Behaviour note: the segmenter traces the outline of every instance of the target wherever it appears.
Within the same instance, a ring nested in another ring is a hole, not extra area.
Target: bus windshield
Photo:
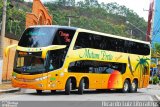
[[[33,27],[35,28],[30,28],[26,29],[26,30],[23,34],[19,42],[18,46],[27,47],[45,47],[51,45],[65,45],[69,46],[71,42],[75,32],[75,30],[62,28],[48,27]]]
[[[25,47],[26,47],[30,50],[32,50],[28,48],[31,48],[44,47],[44,48],[51,45],[66,45],[66,48],[53,50],[48,51],[47,54],[46,58],[44,59],[40,56],[42,56],[42,52],[34,52],[28,51],[28,52],[17,51],[16,53],[14,65],[14,72],[28,74],[37,74],[44,73],[55,70],[61,68],[63,64],[67,53],[71,42],[72,42],[72,39],[75,33],[75,30],[73,29],[50,27],[35,27],[33,28],[29,28],[25,31],[20,40],[18,46]]]
[[[52,44],[53,39],[54,37],[55,29],[51,27],[37,27],[33,28],[28,28],[23,34],[20,40],[18,45],[24,47],[44,47]]]
[[[43,60],[45,59],[41,58],[39,51],[38,53],[32,53],[22,52],[20,51],[16,53],[14,68],[14,71],[18,73],[31,74],[38,74],[44,72],[48,70],[47,61],[48,60]]]

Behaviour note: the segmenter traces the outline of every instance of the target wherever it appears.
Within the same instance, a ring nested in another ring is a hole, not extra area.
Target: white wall
[[[3,64],[3,60],[0,59],[0,84],[2,84],[2,72]]]

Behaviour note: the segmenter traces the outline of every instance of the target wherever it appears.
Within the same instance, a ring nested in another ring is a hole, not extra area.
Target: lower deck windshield
[[[64,49],[54,50],[48,52],[46,57],[45,59],[41,58],[41,56],[42,52],[25,52],[17,51],[16,53],[14,65],[14,72],[21,74],[24,74],[29,75],[45,73],[51,71],[61,68],[64,62],[65,57],[67,52],[67,48]]]
[[[37,74],[45,72],[47,70],[46,67],[46,60],[42,59],[40,55],[33,55],[33,53],[21,52],[17,52],[16,54],[14,67],[14,71],[21,74],[21,73],[28,74]]]

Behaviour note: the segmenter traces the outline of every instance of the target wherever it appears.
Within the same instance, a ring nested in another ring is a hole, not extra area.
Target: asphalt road
[[[19,92],[13,93],[9,93],[1,94],[0,97],[0,101],[6,101],[4,100],[11,101],[158,101],[158,99],[154,96],[156,95],[160,95],[160,88],[156,88],[148,87],[149,88],[140,89],[139,88],[137,93],[123,93],[113,90],[106,92],[99,92],[94,90],[90,91],[85,91],[83,95],[80,95],[76,92],[78,91],[72,91],[71,95],[66,95],[65,96],[64,91],[57,91],[56,93],[52,94],[51,95],[50,91],[44,91],[42,95],[38,95],[35,90],[25,89],[23,89]]]
[[[144,105],[145,104],[149,101],[154,102],[152,101],[160,102],[157,98],[156,95],[160,95],[160,87],[149,86],[148,88],[140,89],[139,88],[137,93],[122,93],[114,90],[105,92],[99,92],[94,90],[90,91],[85,91],[83,95],[80,95],[76,92],[78,91],[72,91],[71,95],[66,95],[65,96],[64,91],[57,91],[56,93],[52,94],[51,95],[50,91],[44,91],[42,95],[38,95],[35,90],[25,89],[23,89],[19,92],[12,93],[8,93],[0,94],[0,107],[2,104],[2,107],[104,107],[109,104],[112,104],[110,101],[113,101],[113,104],[127,104],[131,101],[141,102],[145,101]],[[155,106],[150,105],[145,107],[159,107],[160,105],[156,105],[156,106]],[[119,100],[120,101],[122,102],[126,101],[127,103],[119,103]],[[110,107],[112,106],[116,106],[114,105],[110,105]],[[4,105],[7,104],[7,106]],[[131,105],[132,107],[134,106],[132,105]],[[86,102],[81,102],[84,101]],[[114,103],[117,102],[118,102],[118,103]],[[138,103],[133,103],[136,104]],[[120,105],[123,106],[125,105]],[[107,100],[107,104],[106,102]]]

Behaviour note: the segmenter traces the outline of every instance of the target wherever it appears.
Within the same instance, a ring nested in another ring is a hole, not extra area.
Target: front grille
[[[18,78],[14,78],[18,81],[25,82],[34,82],[36,80],[34,79],[30,79]]]

